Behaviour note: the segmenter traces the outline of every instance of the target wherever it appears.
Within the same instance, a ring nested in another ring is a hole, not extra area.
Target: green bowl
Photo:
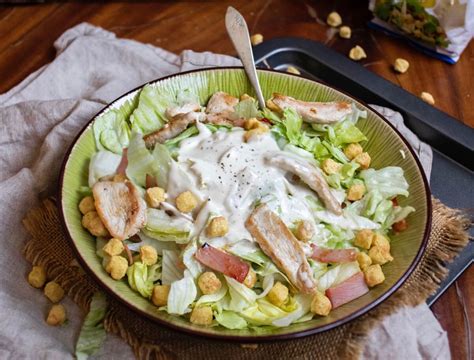
[[[392,254],[395,260],[384,266],[386,281],[361,297],[332,311],[328,317],[316,317],[312,320],[282,328],[263,328],[259,331],[251,330],[230,330],[220,327],[207,328],[192,324],[188,320],[159,311],[153,304],[132,290],[125,281],[114,281],[104,270],[95,252],[95,240],[81,225],[81,215],[77,206],[80,200],[79,187],[87,184],[88,164],[92,154],[96,151],[92,129],[92,124],[98,116],[136,97],[141,87],[124,95],[106,107],[81,131],[66,155],[61,172],[60,187],[60,211],[65,229],[78,259],[86,270],[106,292],[137,313],[157,323],[185,332],[208,337],[247,342],[254,342],[301,337],[330,329],[350,321],[365,313],[382,302],[401,286],[418,263],[426,246],[431,226],[431,204],[429,187],[421,166],[414,153],[404,138],[379,114],[363,103],[350,96],[323,84],[290,74],[266,70],[257,70],[265,98],[269,98],[274,91],[303,100],[320,101],[345,101],[354,102],[359,108],[368,111],[367,119],[360,120],[358,125],[369,139],[365,147],[372,158],[372,166],[376,168],[392,165],[402,167],[409,185],[410,197],[400,199],[401,206],[412,205],[417,211],[409,216],[409,228],[392,238]],[[214,92],[221,90],[236,96],[246,93],[253,94],[254,92],[242,68],[214,68],[177,74],[151,82],[152,85],[173,93],[183,88],[191,88],[198,94],[203,105]],[[407,155],[402,158],[400,149]]]

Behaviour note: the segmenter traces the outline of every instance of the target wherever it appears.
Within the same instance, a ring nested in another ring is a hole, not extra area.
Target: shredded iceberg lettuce
[[[160,89],[152,85],[147,85],[142,90],[139,96],[138,105],[131,115],[130,120],[131,126],[133,131],[143,134],[147,134],[161,128],[167,120],[165,113],[166,109],[173,103],[173,98],[167,93],[162,92]]]
[[[145,135],[159,129],[169,120],[166,116],[166,109],[177,106],[181,106],[188,103],[195,103],[199,104],[199,97],[189,89],[183,89],[178,92],[179,93],[173,94],[153,85],[146,85],[140,93],[137,106],[134,110],[130,117],[130,121],[132,130]]]
[[[344,281],[357,273],[361,271],[358,262],[354,261],[356,262],[343,263],[336,266],[332,267],[321,276],[318,281],[318,290],[324,293],[327,289],[336,285]]]
[[[257,298],[257,294],[252,290],[247,287],[243,284],[239,282],[232,278],[225,276],[225,279],[227,283],[231,300],[229,304],[228,310],[236,311],[239,312],[255,303]]]
[[[160,171],[157,162],[155,158],[146,147],[141,134],[135,133],[131,139],[127,154],[128,162],[126,170],[127,177],[131,179],[136,184],[144,188],[146,184],[146,174],[148,174],[158,178]]]
[[[95,183],[102,177],[115,174],[118,167],[121,161],[122,156],[106,150],[102,150],[93,154],[90,161],[89,165],[89,169],[88,184],[91,189]]]
[[[148,271],[148,266],[141,262],[137,261],[127,269],[127,276],[128,282],[130,286],[133,290],[138,291],[142,296],[146,298],[150,298],[152,293],[153,287],[153,283],[152,278],[150,279]]]
[[[180,280],[173,282],[170,287],[170,291],[168,296],[167,309],[168,313],[173,314],[182,315],[186,313],[191,311],[189,307],[195,299],[197,295],[197,289],[191,274],[187,271],[185,271],[185,276]]]
[[[147,245],[155,248],[158,255],[162,255],[163,250],[170,250],[179,251],[176,243],[168,241],[160,241],[146,235],[141,231],[137,234],[141,241],[137,242],[126,241],[127,246],[131,251],[138,252],[141,246]]]
[[[158,186],[162,187],[163,189],[167,189],[168,185],[168,180],[171,164],[173,160],[168,149],[165,145],[161,144],[156,144],[152,153],[152,155],[156,163],[157,170],[155,174]]]
[[[86,360],[90,356],[98,352],[106,338],[106,332],[104,328],[103,323],[107,308],[107,303],[104,293],[97,292],[92,297],[88,314],[86,316],[82,325],[76,345],[75,350],[75,355],[78,360]]]
[[[355,214],[350,211],[343,209],[343,215],[337,215],[327,210],[322,211],[318,211],[314,213],[315,218],[319,220],[328,224],[335,225],[341,228],[346,229],[354,230],[371,229],[379,229],[381,225],[365,217]]]
[[[162,284],[169,285],[176,281],[180,280],[183,276],[184,272],[178,265],[180,263],[179,256],[179,251],[163,250],[162,263]]]
[[[192,226],[191,222],[181,217],[171,217],[163,210],[148,208],[147,211],[147,222],[142,231],[145,235],[160,241],[170,241],[175,242],[178,244],[184,244],[188,243],[190,239],[189,237]]]
[[[299,319],[310,311],[312,297],[307,295],[297,294],[294,298],[296,307],[293,309],[286,315],[278,319],[272,321],[272,325],[279,327],[284,327],[288,326],[292,323]]]
[[[260,117],[260,114],[258,108],[258,104],[256,100],[252,98],[248,98],[239,102],[234,108],[234,112],[233,116],[237,117],[238,118],[248,119],[253,118]]]
[[[194,278],[196,278],[202,273],[204,268],[203,267],[200,262],[198,262],[194,256],[197,250],[197,247],[196,240],[195,240],[190,243],[187,246],[183,251],[182,255],[183,261],[184,264]]]
[[[133,100],[125,102],[123,105],[116,109],[111,109],[96,119],[93,124],[93,130],[96,146],[98,150],[107,150],[121,155],[123,149],[128,147],[131,131],[127,121],[130,115],[137,105],[137,98],[133,99]]]
[[[391,198],[398,195],[409,196],[408,187],[408,183],[405,179],[403,169],[399,167],[389,166],[379,170],[371,169],[364,170],[360,172],[360,178],[364,180],[368,192],[377,190],[384,199]]]
[[[216,313],[215,316],[216,321],[221,325],[226,328],[231,329],[242,329],[246,328],[248,324],[247,323],[244,318],[231,311],[225,311],[225,310],[220,313]]]
[[[226,294],[227,294],[228,288],[225,282],[226,281],[221,281],[222,284],[220,289],[216,292],[212,294],[204,295],[203,295],[197,300],[196,305],[197,306],[202,305],[200,304],[214,303],[218,302],[223,299]]]

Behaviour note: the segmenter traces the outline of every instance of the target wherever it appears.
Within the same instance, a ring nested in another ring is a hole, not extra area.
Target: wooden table
[[[423,91],[431,92],[436,101],[435,106],[474,128],[473,84],[474,78],[474,41],[465,51],[457,65],[449,65],[423,55],[401,42],[387,37],[366,27],[370,14],[367,9],[367,1],[307,1],[261,0],[241,1],[168,1],[140,3],[118,3],[96,4],[58,3],[18,6],[6,5],[0,6],[0,93],[11,88],[32,72],[54,59],[55,54],[53,43],[66,29],[85,21],[114,32],[119,36],[151,44],[178,53],[185,49],[200,51],[210,51],[227,54],[235,54],[224,28],[224,15],[228,4],[236,7],[247,19],[251,33],[261,33],[266,39],[283,36],[298,36],[320,41],[346,55],[352,46],[359,44],[366,50],[368,57],[360,64],[418,96]],[[468,343],[474,344],[474,337],[468,330],[473,323],[474,311],[474,270],[472,265],[437,302],[433,307],[434,313],[448,332],[453,359],[463,359],[472,358],[473,354],[468,352]],[[352,27],[353,39],[345,40],[332,33],[324,21],[328,13],[336,9],[342,16],[344,23]],[[391,65],[397,57],[403,57],[411,63],[408,73],[400,75],[391,70]]]

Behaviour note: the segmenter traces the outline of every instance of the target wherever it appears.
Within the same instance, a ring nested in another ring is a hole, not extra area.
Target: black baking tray
[[[266,41],[253,48],[257,67],[286,70],[288,66],[295,66],[303,76],[321,81],[350,94],[368,103],[388,107],[401,113],[407,126],[422,140],[433,148],[433,161],[430,182],[432,194],[448,206],[463,209],[474,209],[474,130],[452,117],[427,104],[398,86],[382,78],[358,64],[318,42],[299,38],[279,38]],[[429,306],[473,263],[474,244],[471,240],[468,245],[456,258],[452,263],[448,264],[449,274],[436,293],[428,299]],[[471,227],[471,237],[474,232]]]

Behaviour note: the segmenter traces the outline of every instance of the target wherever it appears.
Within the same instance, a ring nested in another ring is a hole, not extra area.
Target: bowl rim
[[[245,70],[240,66],[227,66],[223,67],[212,67],[201,69],[195,69],[165,76],[147,82],[121,95],[106,105],[87,122],[74,138],[64,156],[59,175],[59,185],[57,189],[58,207],[61,224],[75,256],[85,271],[89,274],[96,284],[110,296],[134,312],[140,315],[147,321],[151,321],[177,332],[223,341],[230,341],[244,343],[262,343],[277,340],[285,340],[301,338],[330,330],[356,319],[378,306],[402,286],[419,263],[426,249],[431,231],[432,219],[432,208],[430,187],[422,166],[417,156],[411,146],[402,134],[381,114],[365,102],[342,90],[323,81],[310,79],[302,76],[272,69],[257,69],[258,72],[280,73],[286,76],[295,77],[326,86],[339,92],[370,109],[388,125],[407,147],[414,160],[423,182],[427,207],[426,222],[422,241],[415,257],[407,269],[397,281],[383,294],[365,306],[331,323],[314,328],[306,329],[284,334],[245,336],[202,332],[197,329],[183,327],[151,315],[137,307],[120,296],[104,282],[100,278],[88,265],[86,260],[82,257],[67,225],[62,196],[65,172],[72,152],[83,133],[90,127],[97,117],[106,111],[119,100],[137,91],[147,85],[153,84],[184,75],[202,72],[211,72],[219,70]]]

